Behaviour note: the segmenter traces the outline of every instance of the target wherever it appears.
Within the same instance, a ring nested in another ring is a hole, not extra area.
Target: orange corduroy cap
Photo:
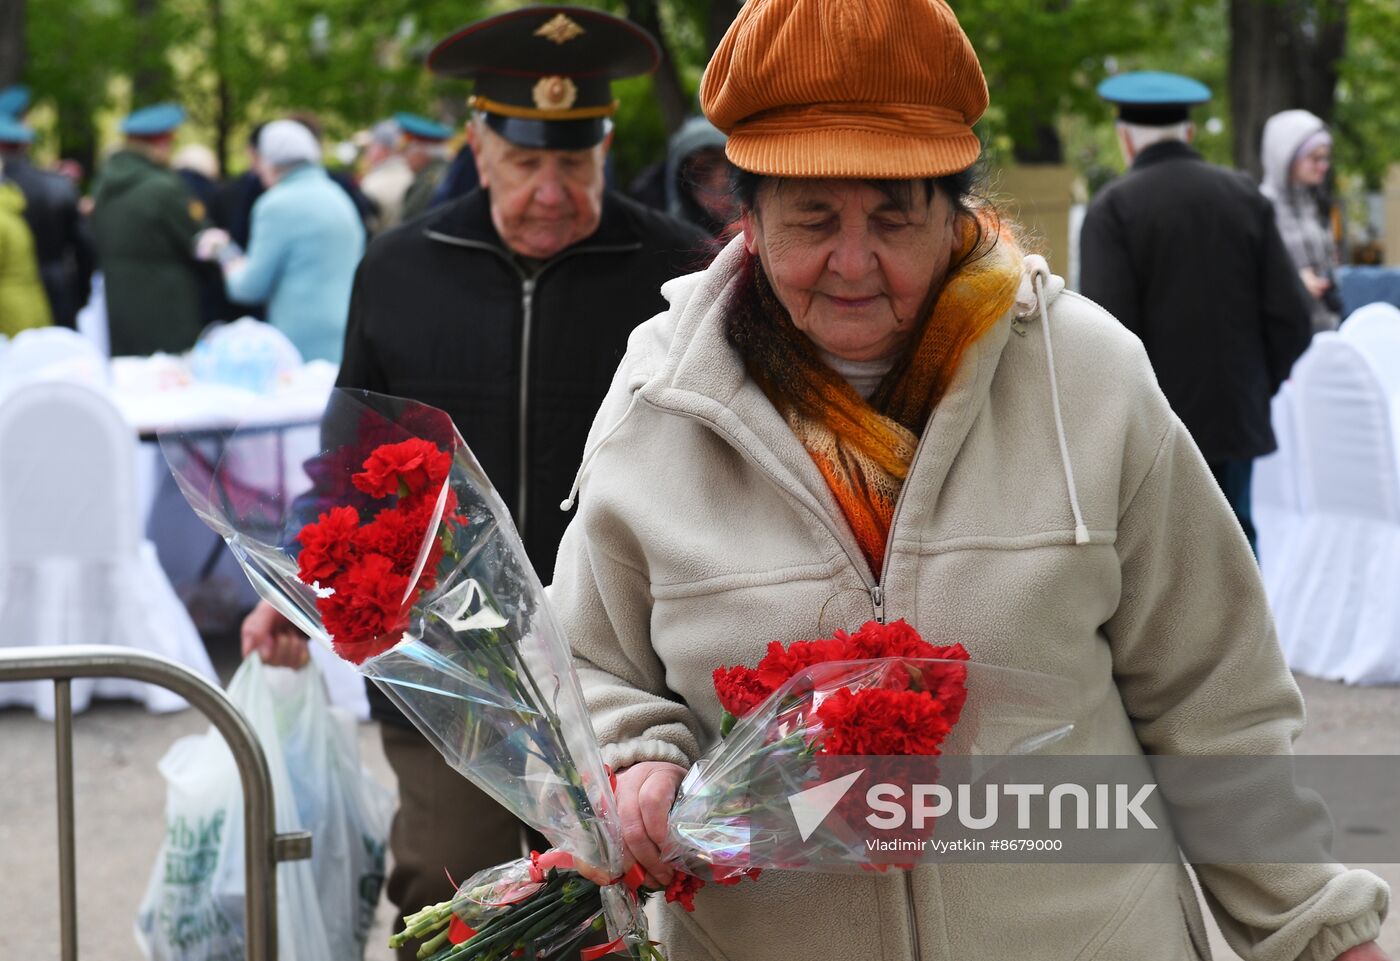
[[[740,169],[773,176],[907,179],[947,175],[970,167],[980,154],[980,141],[971,128],[988,106],[987,86],[977,56],[950,7],[942,0],[747,0],[706,68],[700,91],[702,110],[713,124],[728,135],[727,155]]]

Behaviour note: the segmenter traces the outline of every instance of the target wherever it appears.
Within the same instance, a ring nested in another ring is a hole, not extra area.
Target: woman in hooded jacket
[[[1263,130],[1261,151],[1264,174],[1261,190],[1274,205],[1279,232],[1312,300],[1311,309],[1314,332],[1338,329],[1342,301],[1333,276],[1338,257],[1333,235],[1324,211],[1321,193],[1330,165],[1332,139],[1323,121],[1306,110],[1296,109],[1279,112],[1268,119]]]
[[[1102,309],[1070,291],[971,190],[988,90],[974,51],[944,0],[748,0],[713,57],[702,82],[701,103],[737,168],[742,230],[706,269],[664,287],[670,309],[637,328],[592,430],[569,505],[579,505],[560,548],[549,596],[571,643],[595,729],[613,771],[628,852],[657,886],[675,870],[661,858],[669,809],[688,767],[718,738],[721,710],[711,679],[716,667],[757,663],[768,642],[827,636],[872,620],[905,619],[935,644],[962,643],[976,662],[1061,676],[1078,691],[1066,755],[1287,755],[1302,723],[1302,699],[1283,661],[1251,550],[1193,441],[1159,390],[1140,342]],[[1075,961],[1210,957],[1198,900],[1185,865],[1171,864],[949,863],[854,875],[767,870],[757,882],[699,890],[691,913],[669,904],[658,927],[672,961],[1007,959]],[[1319,863],[1198,865],[1196,872],[1229,942],[1250,961],[1374,961],[1389,889],[1370,873]]]

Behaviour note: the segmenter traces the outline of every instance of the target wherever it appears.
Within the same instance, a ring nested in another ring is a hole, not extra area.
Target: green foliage
[[[1207,0],[1147,0],[1127,5],[1118,0],[982,0],[954,5],[957,15],[977,51],[987,77],[992,106],[984,123],[983,135],[994,159],[1007,157],[1017,147],[1030,150],[1036,142],[1037,126],[1054,124],[1061,115],[1100,116],[1105,113],[1093,89],[1106,74],[1106,57],[1126,58],[1164,46]]]
[[[91,143],[94,129],[111,140],[113,118],[131,107],[133,79],[155,94],[166,82],[193,118],[186,137],[211,142],[221,125],[230,135],[233,165],[241,166],[241,137],[255,123],[296,109],[316,112],[330,138],[342,138],[397,110],[411,110],[456,122],[464,118],[468,84],[431,77],[421,64],[432,43],[471,20],[520,5],[512,0],[29,0],[27,80],[54,111],[62,144]],[[1211,160],[1230,162],[1227,0],[956,0],[953,6],[983,61],[992,104],[979,129],[993,164],[1036,146],[1048,126],[1058,131],[1066,158],[1096,186],[1121,168],[1108,107],[1093,92],[1097,83],[1113,70],[1168,69],[1198,77],[1215,91],[1215,99],[1196,113],[1200,146]],[[1400,10],[1394,0],[1348,0],[1349,46],[1337,92],[1338,164],[1378,184],[1387,165],[1400,159]],[[667,132],[649,78],[620,82],[614,165],[623,184],[664,153]],[[693,97],[707,57],[710,0],[582,0],[621,15],[634,3],[655,2],[684,88]]]
[[[1338,168],[1360,174],[1369,190],[1380,189],[1388,166],[1400,162],[1400,40],[1400,5],[1393,0],[1348,0],[1348,50],[1341,66],[1336,105],[1334,154]]]

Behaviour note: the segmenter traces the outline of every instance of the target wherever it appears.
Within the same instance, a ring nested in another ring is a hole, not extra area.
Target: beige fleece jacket
[[[1048,331],[1028,276],[1023,301],[971,349],[926,429],[895,514],[883,582],[877,584],[813,462],[724,339],[724,302],[742,253],[736,240],[705,271],[667,284],[669,311],[638,327],[595,424],[580,474],[578,511],[563,540],[549,597],[573,646],[596,731],[614,769],[648,759],[689,764],[716,739],[720,709],[710,682],[715,666],[757,662],[767,642],[820,636],[876,617],[903,618],[940,643],[962,642],[977,661],[1061,675],[1081,692],[1065,754],[1286,754],[1302,725],[1302,699],[1283,662],[1253,556],[1201,456],[1158,389],[1140,342],[1102,310],[1042,273]],[[702,890],[693,915],[668,907],[660,935],[673,961],[775,961],[871,958],[883,961],[1132,961],[1209,956],[1186,868],[1178,865],[946,864],[873,876],[768,871],[758,882]],[[1389,899],[1381,879],[1336,865],[1200,867],[1206,894],[1231,945],[1250,961],[1323,961],[1376,936]],[[1053,349],[1065,446],[1084,523],[1079,540],[1047,366],[1047,334]]]

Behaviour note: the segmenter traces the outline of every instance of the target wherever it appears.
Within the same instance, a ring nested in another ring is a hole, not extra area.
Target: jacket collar
[[[826,482],[792,430],[758,386],[747,376],[743,363],[724,335],[725,315],[743,256],[742,237],[734,238],[706,271],[670,282],[662,291],[671,299],[676,325],[665,360],[638,392],[642,402],[705,423],[728,438],[740,451],[806,504],[835,519],[843,516]],[[926,426],[905,489],[918,492],[916,514],[930,509],[955,457],[989,395],[993,377],[1015,321],[1014,308],[966,351],[954,379]],[[847,549],[859,557],[853,534]]]
[[[1167,140],[1153,144],[1139,152],[1132,165],[1132,169],[1136,170],[1170,160],[1187,159],[1203,161],[1201,154],[1188,144],[1178,140]]]
[[[491,218],[489,192],[478,187],[444,208],[425,222],[423,230],[428,239],[468,246],[489,248],[507,258],[514,256],[499,235]],[[636,249],[643,245],[624,202],[611,191],[605,191],[599,226],[592,235],[555,255],[550,262],[576,253]]]

